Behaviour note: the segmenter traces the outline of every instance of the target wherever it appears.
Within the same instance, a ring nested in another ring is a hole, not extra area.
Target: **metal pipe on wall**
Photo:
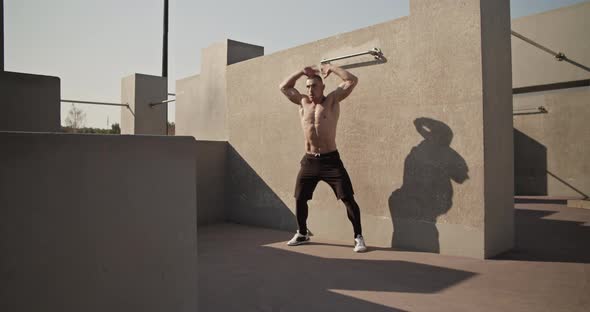
[[[552,55],[559,61],[565,61],[573,65],[583,69],[590,72],[590,68],[587,67],[568,58],[567,57],[564,53],[560,52],[556,52],[535,42],[528,38],[516,32],[511,30],[511,34],[516,37],[542,50]]]
[[[113,106],[123,106],[125,107],[130,111],[133,116],[135,116],[135,114],[132,109],[131,109],[129,104],[114,103],[102,102],[83,101],[62,99],[59,101],[63,103],[82,104],[102,105]]]
[[[63,103],[82,104],[86,104],[101,105],[120,106],[125,106],[129,107],[129,105],[127,104],[116,103],[100,102],[85,101],[71,100],[70,100],[63,99],[59,101]]]
[[[175,99],[169,99],[171,100],[166,100],[161,102],[151,103],[149,104],[152,109],[155,106],[165,104],[176,101]]]
[[[368,51],[347,55],[328,59],[324,59],[319,63],[323,64],[328,63],[332,61],[349,58],[368,54],[374,55],[375,59],[380,59],[384,56],[380,49],[376,48],[373,49]]]
[[[513,115],[523,115],[542,114],[547,114],[548,112],[546,108],[542,106],[540,106],[536,108],[527,108],[515,110],[513,111]]]

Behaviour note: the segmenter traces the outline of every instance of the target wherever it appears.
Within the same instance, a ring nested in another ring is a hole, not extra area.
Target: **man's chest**
[[[327,121],[332,120],[338,117],[337,112],[333,107],[328,107],[327,105],[315,104],[303,104],[300,109],[300,114],[303,122],[316,122]]]

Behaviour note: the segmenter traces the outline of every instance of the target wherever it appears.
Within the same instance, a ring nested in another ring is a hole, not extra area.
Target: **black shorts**
[[[316,186],[320,180],[329,184],[338,199],[352,197],[354,193],[350,178],[340,158],[338,151],[334,151],[326,154],[322,154],[318,156],[310,154],[306,154],[301,161],[301,167],[297,177],[294,196],[299,200],[307,200],[311,199]]]

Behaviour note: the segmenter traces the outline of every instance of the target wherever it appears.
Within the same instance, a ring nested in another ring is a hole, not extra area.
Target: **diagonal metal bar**
[[[516,37],[542,50],[552,55],[559,61],[565,61],[573,65],[583,69],[590,72],[590,68],[586,66],[576,62],[568,58],[567,57],[564,53],[560,52],[556,52],[542,45],[537,43],[530,39],[516,32],[511,30],[511,34]]]
[[[152,103],[148,104],[153,108],[155,106],[164,104],[168,103],[173,102],[176,100],[174,99],[169,99],[171,100],[167,100],[160,102]]]
[[[62,99],[59,101],[63,103],[82,104],[102,105],[113,106],[122,106],[127,107],[127,109],[131,112],[134,117],[135,115],[133,111],[128,104],[115,103],[103,102],[86,101],[72,100]]]

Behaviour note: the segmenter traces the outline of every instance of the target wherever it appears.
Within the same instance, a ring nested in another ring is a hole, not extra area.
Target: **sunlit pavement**
[[[294,233],[226,223],[202,227],[198,231],[199,311],[590,311],[590,210],[566,207],[562,202],[549,200],[535,203],[517,203],[515,213],[517,248],[494,259],[484,260],[371,247],[367,253],[357,254],[352,251],[352,242],[348,245],[328,242],[316,235],[308,245],[289,247],[284,244]],[[369,246],[371,237],[365,237]]]

